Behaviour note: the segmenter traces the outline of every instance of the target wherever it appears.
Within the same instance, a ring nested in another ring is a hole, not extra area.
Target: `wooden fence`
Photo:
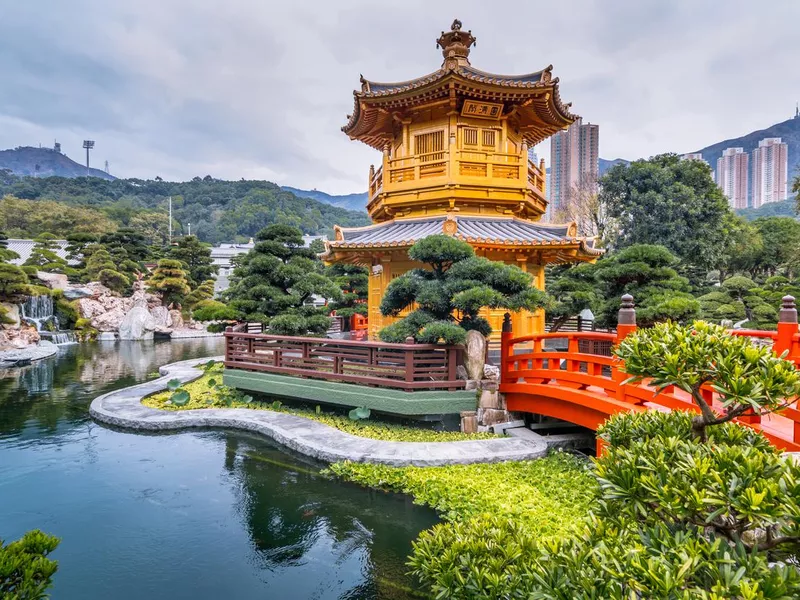
[[[412,339],[403,344],[390,344],[377,342],[341,340],[326,338],[293,337],[240,332],[229,328],[225,333],[225,368],[281,374],[407,390],[455,390],[464,388],[465,382],[456,378],[456,368],[461,360],[462,347],[413,343]]]

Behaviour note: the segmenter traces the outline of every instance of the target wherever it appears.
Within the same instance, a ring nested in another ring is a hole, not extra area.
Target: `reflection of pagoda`
[[[544,288],[544,264],[595,259],[600,253],[589,240],[576,237],[575,224],[551,225],[538,223],[546,208],[544,164],[529,162],[528,149],[571,124],[577,119],[559,99],[558,79],[551,76],[552,67],[528,75],[510,76],[490,74],[471,67],[468,57],[476,38],[455,20],[450,32],[443,32],[437,43],[445,55],[442,68],[426,76],[401,83],[377,83],[361,78],[361,91],[355,92],[355,108],[343,130],[350,138],[362,141],[383,153],[382,166],[370,168],[368,212],[375,224],[359,228],[336,228],[336,239],[326,244],[325,261],[363,264],[372,268],[369,290],[369,324],[371,336],[393,319],[381,316],[378,308],[386,286],[393,278],[416,266],[407,258],[407,250],[417,239],[441,232],[468,241],[480,256],[516,265],[534,275],[537,287]],[[543,314],[515,314],[514,331],[520,335],[543,330]],[[487,315],[495,332],[499,331],[502,311],[492,311]]]

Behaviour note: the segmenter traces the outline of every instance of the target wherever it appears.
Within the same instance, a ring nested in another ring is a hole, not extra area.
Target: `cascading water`
[[[58,318],[54,313],[54,302],[51,296],[43,295],[29,297],[27,301],[21,305],[21,316],[23,320],[35,326],[40,335],[44,339],[48,339],[55,344],[59,345],[76,343],[73,332],[67,331],[60,331],[60,326]]]

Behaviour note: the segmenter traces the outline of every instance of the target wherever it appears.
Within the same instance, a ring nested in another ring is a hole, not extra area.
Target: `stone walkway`
[[[376,440],[352,435],[316,421],[289,414],[264,410],[234,409],[203,409],[179,411],[164,411],[147,407],[141,404],[142,397],[166,389],[167,382],[174,377],[186,383],[203,374],[196,366],[212,359],[194,359],[160,367],[161,378],[142,384],[108,393],[95,399],[90,406],[90,415],[98,421],[120,427],[143,431],[160,431],[202,427],[219,427],[240,429],[260,433],[297,452],[327,462],[334,462],[346,460],[400,466],[437,466],[455,464],[483,463],[540,458],[547,453],[547,444],[542,441],[509,437],[505,438],[450,442],[401,442]]]
[[[0,367],[10,367],[21,362],[23,363],[40,360],[50,357],[58,353],[58,346],[47,340],[43,340],[36,344],[24,348],[5,351],[0,352]]]

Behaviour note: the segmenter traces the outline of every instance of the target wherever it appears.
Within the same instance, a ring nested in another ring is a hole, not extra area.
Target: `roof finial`
[[[476,38],[472,35],[471,30],[466,32],[462,31],[462,22],[456,18],[452,23],[450,32],[442,32],[440,37],[437,41],[437,47],[441,48],[445,59],[443,68],[450,70],[454,70],[461,66],[465,66],[470,64],[468,58],[470,51],[470,47],[476,43]]]

